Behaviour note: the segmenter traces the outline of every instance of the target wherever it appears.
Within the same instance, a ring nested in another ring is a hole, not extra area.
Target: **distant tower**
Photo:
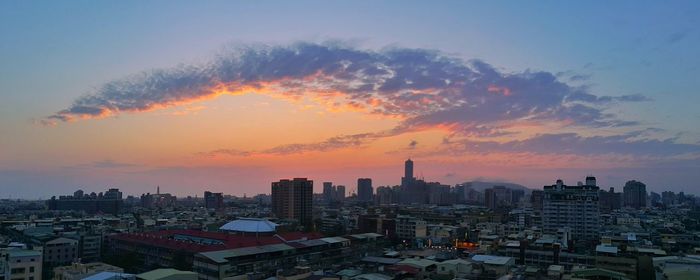
[[[409,159],[405,161],[405,177],[406,179],[413,178],[413,162],[409,157]]]
[[[157,186],[157,195],[160,195],[160,188],[161,187]]]
[[[373,201],[373,193],[372,180],[369,178],[359,178],[357,182],[357,188],[358,200],[361,201],[368,202]]]
[[[401,186],[405,188],[414,185],[415,181],[414,174],[414,166],[413,162],[409,157],[409,159],[405,161],[405,170],[404,177],[402,177],[401,182]]]

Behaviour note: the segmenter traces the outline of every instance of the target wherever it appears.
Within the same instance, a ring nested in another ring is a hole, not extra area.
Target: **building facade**
[[[292,180],[284,179],[277,182],[273,182],[271,186],[272,202],[272,211],[276,217],[284,219],[292,219],[296,220],[307,229],[311,229],[312,223],[313,181],[305,178],[295,178]]]
[[[562,229],[569,229],[574,240],[585,241],[594,241],[599,238],[600,224],[599,195],[599,187],[593,185],[565,186],[562,180],[557,180],[555,185],[548,186],[544,186],[543,209],[542,224],[543,222],[543,232],[549,234],[555,234]]]

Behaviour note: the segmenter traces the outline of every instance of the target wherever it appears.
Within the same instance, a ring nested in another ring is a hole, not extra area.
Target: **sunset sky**
[[[652,191],[669,190],[700,194],[700,4],[696,1],[612,1],[438,1],[65,1],[0,1],[0,198],[45,198],[82,189],[91,193],[114,186],[131,195],[160,190],[178,195],[202,195],[204,189],[238,195],[270,192],[270,182],[284,178],[307,177],[315,181],[318,192],[324,180],[348,186],[353,192],[358,177],[372,177],[375,186],[399,184],[405,158],[413,158],[417,175],[449,185],[474,180],[506,181],[537,189],[560,178],[571,184],[595,174],[601,187],[620,189],[627,179],[644,181]]]

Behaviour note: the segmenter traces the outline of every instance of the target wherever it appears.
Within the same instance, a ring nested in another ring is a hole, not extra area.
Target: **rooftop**
[[[174,250],[182,250],[192,253],[214,251],[260,246],[296,241],[316,239],[323,237],[320,233],[311,233],[293,232],[276,234],[273,236],[260,236],[239,234],[235,234],[220,232],[209,232],[194,230],[164,230],[159,231],[140,233],[130,233],[118,234],[111,237],[112,239],[137,243],[152,246],[156,246],[168,248]]]
[[[514,259],[510,257],[506,257],[487,255],[476,255],[472,257],[472,260],[476,262],[481,262],[486,264],[499,265],[505,265],[512,261]]]
[[[164,268],[162,269],[158,269],[136,275],[137,279],[152,280],[163,279],[163,278],[172,276],[181,275],[195,275],[196,278],[197,273],[189,271],[182,271],[170,268]]]
[[[279,225],[264,219],[245,218],[241,218],[227,223],[219,228],[220,230],[229,231],[243,232],[262,233],[268,233],[275,232],[276,228]]]

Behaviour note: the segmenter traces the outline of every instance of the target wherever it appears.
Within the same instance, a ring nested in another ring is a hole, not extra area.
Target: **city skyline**
[[[518,183],[536,190],[561,178],[570,184],[594,174],[602,188],[621,188],[630,180],[644,181],[649,191],[697,192],[700,177],[700,116],[697,112],[700,63],[700,3],[678,0],[676,6],[650,2],[619,1],[602,11],[597,3],[442,2],[436,3],[387,1],[356,3],[303,1],[303,5],[280,2],[116,2],[112,3],[7,1],[0,3],[0,174],[0,198],[47,198],[81,189],[91,193],[113,187],[133,196],[159,187],[179,196],[209,191],[235,195],[269,193],[269,183],[285,178],[305,177],[318,183],[313,193],[321,193],[321,181],[346,186],[348,194],[356,192],[357,178],[371,178],[373,187],[401,185],[402,163],[408,157],[416,162],[414,177],[451,185],[474,180]]]

